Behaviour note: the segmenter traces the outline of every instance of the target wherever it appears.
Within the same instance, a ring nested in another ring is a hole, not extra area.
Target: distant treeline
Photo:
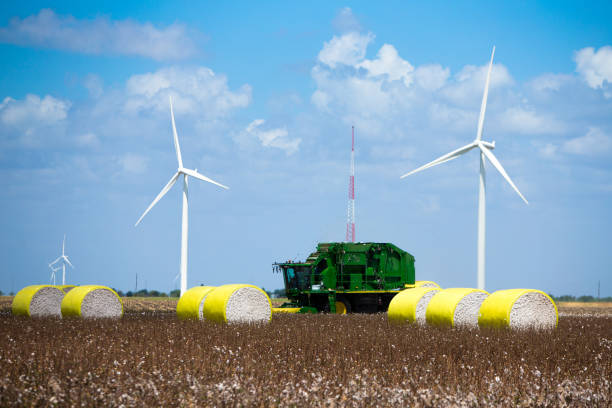
[[[180,297],[180,290],[176,289],[169,292],[169,293],[153,290],[142,289],[135,292],[131,291],[124,292],[120,290],[114,289],[120,297]]]
[[[593,296],[589,296],[585,295],[576,297],[577,296],[567,295],[557,296],[550,294],[551,298],[556,302],[612,302],[612,297],[602,297],[598,298]]]
[[[176,289],[169,292],[169,293],[153,290],[142,289],[136,292],[130,291],[124,292],[120,290],[114,289],[120,297],[180,297],[180,290]],[[264,288],[261,288],[272,298],[280,298],[285,297],[285,289],[278,289],[271,291],[269,291]]]

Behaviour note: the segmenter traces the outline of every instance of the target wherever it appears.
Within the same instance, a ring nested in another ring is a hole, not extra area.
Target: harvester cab
[[[386,311],[390,300],[400,291],[408,287],[414,287],[414,257],[390,243],[320,243],[315,251],[303,262],[286,262],[273,264],[274,271],[282,273],[288,302],[280,307],[302,312],[321,312],[342,313],[357,312],[372,313]]]

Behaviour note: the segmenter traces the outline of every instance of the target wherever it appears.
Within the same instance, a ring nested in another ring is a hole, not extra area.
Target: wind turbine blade
[[[170,190],[177,180],[180,173],[178,172],[174,174],[174,175],[153,201],[145,211],[135,224],[135,226],[137,226],[145,216],[156,203]]]
[[[431,167],[435,166],[454,159],[467,152],[477,146],[477,143],[473,142],[456,150],[442,156],[416,169],[401,176],[400,178],[404,178],[408,176]]]
[[[66,253],[65,252],[65,246],[66,234],[64,234],[64,236],[62,248],[62,254]]]
[[[213,180],[201,174],[196,171],[188,169],[181,169],[182,172],[190,176],[201,180],[206,181],[221,187],[225,189],[229,189],[230,188]]]
[[[183,167],[182,158],[178,138],[173,111],[172,99],[170,96],[170,103],[171,117],[173,134],[175,149],[177,157],[178,163],[178,167],[181,168]]]
[[[53,267],[51,266],[55,264],[63,257],[61,255],[60,257],[59,257],[49,264],[49,267]]]
[[[74,268],[72,264],[69,260],[67,256],[63,256],[63,259],[73,268]]]
[[[490,79],[492,68],[494,54],[495,50],[495,46],[493,46],[490,63],[488,70],[485,87],[482,101],[480,113],[476,140],[481,140],[485,115]]]
[[[506,180],[521,198],[527,205],[528,202],[515,185],[506,172],[501,164],[498,160],[490,150],[484,146],[480,145],[480,148],[483,152],[487,158]]]

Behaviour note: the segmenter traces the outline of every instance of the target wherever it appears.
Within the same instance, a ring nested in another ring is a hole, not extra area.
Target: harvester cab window
[[[294,283],[295,277],[295,273],[293,268],[288,268],[287,271],[287,278],[288,284],[290,287],[294,287],[295,285],[295,281]]]
[[[287,284],[287,288],[296,288],[302,290],[310,288],[310,268],[302,266],[295,266],[291,267],[287,267],[285,270]]]

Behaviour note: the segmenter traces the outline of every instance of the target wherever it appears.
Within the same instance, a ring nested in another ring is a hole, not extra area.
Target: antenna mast
[[[346,241],[349,242],[355,242],[355,197],[354,180],[355,176],[354,155],[354,126],[352,126],[352,137],[351,158],[350,167],[349,190],[347,218]]]

